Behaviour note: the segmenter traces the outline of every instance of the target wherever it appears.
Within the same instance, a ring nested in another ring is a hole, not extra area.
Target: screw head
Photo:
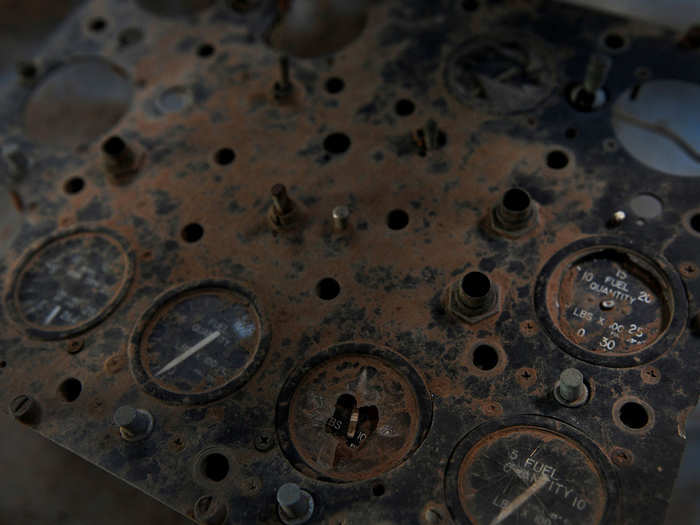
[[[254,444],[256,450],[262,452],[266,452],[270,450],[274,447],[274,438],[270,435],[266,433],[261,433],[256,436]]]
[[[35,414],[35,410],[38,405],[34,398],[32,396],[25,394],[20,394],[12,399],[9,404],[9,410],[11,415],[16,419],[25,422],[30,421]]]

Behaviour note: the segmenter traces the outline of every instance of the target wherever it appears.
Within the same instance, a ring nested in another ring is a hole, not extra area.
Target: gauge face
[[[21,266],[13,285],[12,310],[21,323],[27,325],[33,334],[47,338],[67,336],[95,324],[114,307],[120,298],[130,276],[131,268],[130,260],[121,243],[107,233],[82,231],[54,238],[30,254]]]
[[[607,503],[607,493],[604,481],[594,462],[585,451],[572,440],[555,432],[532,426],[514,426],[497,431],[484,437],[469,450],[459,466],[457,485],[461,507],[473,525],[521,524],[544,525],[592,525],[601,523]]]
[[[256,306],[247,292],[235,286],[211,284],[180,288],[163,296],[145,315],[132,340],[132,369],[149,392],[164,399],[183,400],[189,396],[194,400],[207,401],[224,395],[247,380],[261,360],[262,322]]]
[[[551,316],[564,336],[573,343],[592,353],[625,354],[639,352],[655,342],[667,330],[672,314],[672,303],[663,278],[645,258],[625,249],[599,248],[586,253],[578,254],[571,261],[564,264],[555,297],[556,310]]]
[[[307,371],[292,393],[286,425],[293,448],[303,462],[323,479],[335,481],[354,481],[374,477],[393,468],[403,461],[417,445],[426,426],[425,401],[426,393],[421,383],[416,390],[414,381],[402,373],[391,363],[379,356],[349,353],[330,358]]]

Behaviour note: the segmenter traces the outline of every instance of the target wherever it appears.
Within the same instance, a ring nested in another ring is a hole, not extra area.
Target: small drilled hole
[[[390,229],[395,230],[399,230],[404,229],[408,225],[409,221],[409,217],[408,213],[400,209],[396,209],[389,212],[387,216],[387,225]]]
[[[613,50],[618,50],[624,47],[626,41],[624,37],[616,33],[611,33],[606,35],[604,39],[604,43],[607,48]]]
[[[323,144],[325,150],[329,153],[336,154],[340,154],[346,152],[349,148],[351,144],[350,138],[343,133],[333,133],[326,137]]]
[[[463,0],[462,3],[462,8],[467,11],[471,12],[476,10],[479,6],[479,2],[476,0]]]
[[[461,283],[461,287],[464,293],[471,297],[477,298],[484,297],[488,294],[491,288],[490,278],[481,272],[475,272],[468,272],[462,279]]]
[[[219,453],[212,453],[204,457],[201,462],[201,473],[208,479],[215,482],[220,482],[226,478],[230,469],[227,457]]]
[[[105,153],[111,156],[116,156],[122,153],[125,149],[126,145],[122,138],[118,136],[112,136],[103,143],[102,148]]]
[[[198,49],[197,50],[197,55],[200,57],[204,58],[212,56],[214,54],[215,48],[210,44],[206,43],[201,45],[200,45]]]
[[[340,291],[340,285],[335,279],[331,278],[325,278],[317,283],[316,288],[316,292],[317,296],[323,300],[331,300],[335,298],[339,295]]]
[[[227,148],[222,148],[216,152],[215,157],[215,161],[220,165],[227,165],[232,163],[235,159],[235,153],[233,149]]]
[[[547,156],[547,164],[549,168],[560,170],[558,169],[562,169],[568,165],[569,161],[568,155],[564,152],[560,150],[555,150],[550,152]]]
[[[89,26],[92,31],[96,32],[100,32],[104,30],[106,28],[107,24],[106,20],[102,18],[95,18],[90,22]]]
[[[325,84],[325,88],[328,93],[335,94],[340,92],[345,88],[345,83],[343,79],[338,77],[332,77],[327,80]]]
[[[193,243],[199,241],[202,237],[204,232],[203,228],[200,224],[196,223],[190,223],[183,228],[181,233],[182,239],[189,243]]]
[[[80,395],[82,390],[82,384],[78,379],[74,378],[68,378],[62,382],[59,386],[59,392],[60,394],[66,402],[72,402],[76,400]]]
[[[385,494],[385,488],[383,484],[375,484],[372,489],[372,492],[374,496],[379,497]]]
[[[578,132],[576,128],[568,128],[565,132],[565,137],[569,139],[573,139],[577,137]]]
[[[68,194],[76,194],[83,190],[85,183],[83,179],[79,177],[73,177],[65,182],[64,187],[64,192]]]
[[[481,370],[486,371],[491,370],[497,366],[499,359],[498,352],[492,347],[488,345],[480,345],[473,351],[473,364]]]
[[[649,421],[649,416],[644,406],[636,402],[629,401],[631,402],[624,403],[620,409],[619,413],[620,421],[626,426],[633,429],[640,429],[646,426]]]
[[[503,204],[506,209],[511,211],[518,212],[524,211],[530,206],[531,200],[527,192],[518,188],[514,188],[507,190],[503,197]]]
[[[696,232],[700,233],[700,213],[693,215],[690,220],[690,225],[692,229]]]
[[[138,28],[132,27],[124,30],[119,34],[118,39],[120,47],[124,48],[136,44],[142,40],[144,35],[142,31]]]
[[[25,62],[18,65],[18,71],[21,76],[26,79],[31,79],[36,76],[38,71],[36,66],[34,64]]]
[[[415,104],[411,100],[407,99],[402,99],[396,102],[395,109],[397,115],[402,116],[407,116],[412,114],[415,110]]]
[[[5,368],[7,366],[7,362],[3,360],[1,361],[0,362],[0,368]]]

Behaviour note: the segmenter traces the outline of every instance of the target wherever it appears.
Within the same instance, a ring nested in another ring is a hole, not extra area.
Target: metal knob
[[[114,414],[113,419],[114,424],[119,427],[122,438],[128,441],[138,441],[146,438],[152,431],[154,424],[154,420],[152,415],[148,411],[134,408],[130,406],[122,406],[117,409]]]
[[[588,397],[588,388],[585,383],[583,374],[578,370],[574,368],[567,368],[560,374],[559,381],[556,383],[554,391],[555,397],[560,404],[571,407],[579,406],[585,403]]]
[[[307,522],[313,514],[314,508],[314,500],[310,493],[301,489],[296,483],[287,483],[278,488],[276,497],[278,505],[278,514],[283,523],[287,525],[299,525]]]

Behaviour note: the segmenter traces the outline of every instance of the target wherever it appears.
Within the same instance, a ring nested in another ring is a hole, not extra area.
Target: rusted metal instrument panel
[[[317,25],[300,33],[294,19],[314,2],[91,1],[75,9],[39,51],[4,81],[0,123],[5,183],[22,221],[3,230],[0,399],[17,420],[200,523],[563,524],[661,523],[684,447],[684,420],[697,402],[700,271],[700,145],[698,138],[699,39],[557,3],[530,1],[382,1],[362,7],[323,1]]]

